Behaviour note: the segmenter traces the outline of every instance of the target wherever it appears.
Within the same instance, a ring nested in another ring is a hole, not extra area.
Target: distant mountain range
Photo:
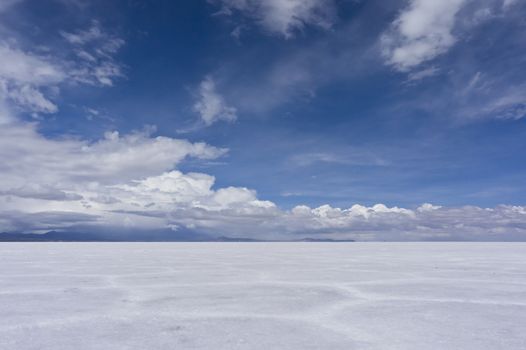
[[[262,240],[240,237],[230,237],[224,236],[216,237],[184,233],[180,234],[176,232],[157,232],[128,235],[124,233],[89,233],[51,231],[43,234],[27,233],[0,233],[0,242],[355,242],[352,240],[339,240],[327,239],[305,238],[294,240],[273,241],[269,240]]]

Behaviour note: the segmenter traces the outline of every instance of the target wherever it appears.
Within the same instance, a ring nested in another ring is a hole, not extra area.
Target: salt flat
[[[0,349],[12,350],[39,349],[400,349],[406,350],[417,349],[526,349],[526,244],[518,243],[5,243],[0,245]]]

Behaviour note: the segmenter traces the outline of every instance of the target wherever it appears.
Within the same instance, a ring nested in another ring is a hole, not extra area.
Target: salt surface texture
[[[405,350],[440,349],[526,349],[526,244],[509,243],[138,243],[0,243],[0,349],[12,350],[39,349],[230,349],[401,349]]]

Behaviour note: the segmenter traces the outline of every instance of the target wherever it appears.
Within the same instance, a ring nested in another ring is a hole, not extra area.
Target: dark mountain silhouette
[[[224,236],[216,237],[200,234],[193,232],[176,232],[171,231],[131,232],[95,232],[91,233],[77,232],[53,231],[41,234],[29,233],[0,233],[0,242],[355,242],[352,240],[339,240],[327,239],[305,238],[294,240],[270,241],[241,237],[232,237]]]
[[[155,242],[206,241],[210,239],[209,236],[186,233],[179,233],[171,231],[145,232],[136,233],[116,232],[111,233],[105,232],[86,233],[82,232],[73,232],[51,231],[43,234],[25,233],[0,233],[0,242]]]

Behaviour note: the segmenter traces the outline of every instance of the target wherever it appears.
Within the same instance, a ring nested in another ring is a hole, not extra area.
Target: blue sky
[[[87,230],[171,230],[274,238],[304,235],[366,239],[524,239],[526,232],[526,156],[526,6],[521,0],[374,1],[324,0],[96,1],[69,0],[3,0],[0,4],[0,92],[3,123],[0,186],[0,220],[4,231]]]

